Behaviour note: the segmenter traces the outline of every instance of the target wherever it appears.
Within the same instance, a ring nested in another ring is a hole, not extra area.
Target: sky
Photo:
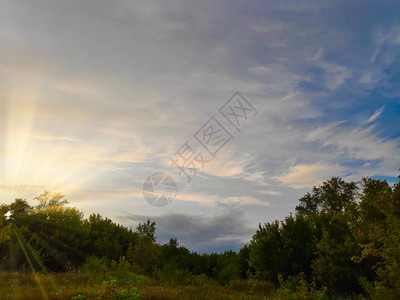
[[[157,223],[158,242],[164,243],[172,236],[191,250],[202,252],[236,249],[249,242],[259,224],[282,219],[293,211],[299,199],[314,187],[335,175],[347,180],[360,180],[364,175],[393,183],[398,182],[400,162],[400,3],[393,1],[203,1],[121,1],[92,0],[86,1],[0,0],[0,202],[9,203],[18,197],[31,201],[45,189],[63,193],[71,204],[88,215],[98,213],[128,227],[133,227],[149,218]],[[176,196],[167,207],[154,207],[145,201],[142,191],[145,180],[160,171],[170,175],[177,184]],[[194,138],[210,120],[219,124],[228,139],[214,156]],[[187,142],[204,161],[189,178],[170,162]],[[234,126],[218,111],[238,91],[253,109],[240,117],[240,129]]]

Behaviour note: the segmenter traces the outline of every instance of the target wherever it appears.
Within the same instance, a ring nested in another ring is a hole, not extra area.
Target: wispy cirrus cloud
[[[366,122],[367,123],[373,122],[375,120],[381,115],[384,109],[384,107],[379,108],[381,109],[376,110]]]

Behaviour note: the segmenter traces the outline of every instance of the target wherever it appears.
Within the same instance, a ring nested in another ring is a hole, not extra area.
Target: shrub
[[[120,289],[120,282],[116,279],[113,279],[109,280],[103,281],[103,292],[101,296],[104,299],[139,299],[140,295],[138,290],[136,288],[124,289]]]
[[[265,295],[267,295],[271,294],[274,290],[274,284],[271,282],[267,281],[250,279],[251,280],[234,280],[230,282],[229,287],[232,290],[241,292],[262,293]]]
[[[140,298],[140,294],[138,290],[136,288],[133,288],[129,289],[125,289],[117,291],[116,295],[118,299],[127,299],[131,300],[138,299]]]
[[[276,292],[273,299],[280,300],[292,299],[293,300],[301,299],[324,300],[329,300],[326,287],[318,289],[313,281],[311,284],[307,282],[303,273],[301,273],[297,276],[289,276],[286,282],[284,282],[282,276],[279,276],[280,288]]]
[[[86,259],[86,260],[82,267],[83,272],[84,271],[88,271],[92,273],[96,273],[101,274],[107,272],[109,269],[110,264],[110,260],[106,258],[105,257],[101,258],[91,256]]]
[[[73,296],[72,295],[71,300],[83,300],[88,298],[84,295],[78,295],[77,296]]]

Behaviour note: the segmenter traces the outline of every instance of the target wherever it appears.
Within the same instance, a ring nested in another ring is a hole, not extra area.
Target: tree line
[[[386,181],[364,178],[359,182],[347,182],[340,178],[333,177],[308,193],[300,199],[295,211],[283,220],[260,224],[252,239],[237,252],[209,253],[201,254],[190,251],[173,238],[163,245],[156,243],[156,223],[149,221],[139,224],[135,230],[127,228],[97,214],[92,214],[86,219],[78,209],[70,207],[62,194],[45,191],[35,199],[37,204],[33,206],[23,199],[17,199],[9,205],[0,205],[0,268],[5,271],[59,272],[79,269],[83,266],[104,265],[127,263],[136,273],[151,276],[182,276],[186,274],[206,276],[224,285],[238,279],[258,279],[271,282],[278,286],[295,286],[304,281],[334,296],[364,295],[376,298],[400,299],[400,184],[390,185]]]

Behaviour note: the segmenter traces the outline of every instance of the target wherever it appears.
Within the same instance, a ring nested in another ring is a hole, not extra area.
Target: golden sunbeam
[[[31,269],[32,270],[36,281],[41,291],[42,295],[45,298],[43,299],[48,299],[47,293],[46,292],[43,286],[40,281],[40,279],[32,263],[31,259],[30,259],[22,242],[18,231],[14,229],[15,234],[17,238],[19,244]]]
[[[30,69],[24,69],[19,72],[8,70],[10,75],[7,82],[1,86],[0,93],[3,98],[1,115],[3,124],[1,130],[2,134],[0,142],[2,148],[0,160],[1,169],[0,186],[0,195],[2,202],[9,202],[16,196],[32,197],[45,188],[49,188],[66,191],[64,186],[71,186],[76,189],[85,182],[85,177],[80,175],[88,168],[87,162],[91,160],[99,160],[104,148],[91,145],[79,139],[50,132],[64,125],[58,120],[67,117],[53,107],[49,108],[46,104],[45,96],[42,91],[45,85],[56,85],[49,76]]]

